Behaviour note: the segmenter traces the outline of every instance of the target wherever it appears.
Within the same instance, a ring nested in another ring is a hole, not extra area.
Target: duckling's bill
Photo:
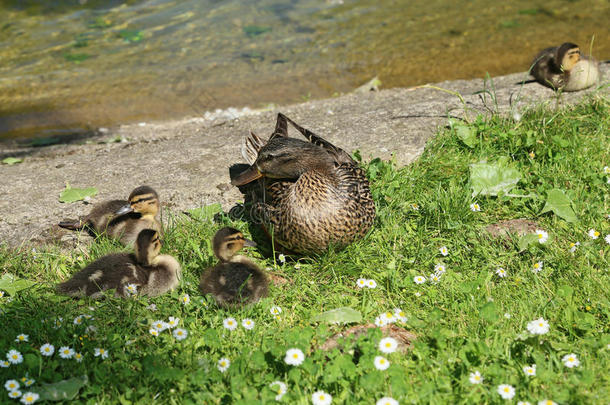
[[[235,178],[230,182],[235,186],[242,186],[260,178],[264,176],[263,175],[254,164],[252,166],[241,173]]]
[[[128,203],[120,208],[115,212],[115,215],[122,215],[133,212],[134,210],[132,206]]]

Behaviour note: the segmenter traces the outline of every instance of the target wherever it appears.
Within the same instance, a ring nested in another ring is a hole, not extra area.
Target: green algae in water
[[[248,25],[243,28],[244,33],[250,38],[253,38],[264,33],[269,32],[273,29],[272,28],[268,26]]]
[[[90,58],[92,55],[85,53],[67,53],[63,55],[65,60],[70,61],[68,62],[80,63]]]
[[[141,41],[143,38],[142,32],[138,30],[122,30],[118,32],[118,36],[124,40],[125,42],[132,43]]]

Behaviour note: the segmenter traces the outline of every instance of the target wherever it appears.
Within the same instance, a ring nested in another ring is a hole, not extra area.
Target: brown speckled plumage
[[[260,219],[268,230],[273,232],[274,240],[285,248],[298,253],[319,253],[331,246],[342,248],[366,234],[373,224],[375,217],[375,207],[365,173],[346,152],[296,124],[282,114],[278,114],[276,129],[268,142],[258,150],[256,160],[248,170],[233,180],[236,185],[246,184],[256,170],[263,178],[258,181],[265,190],[254,203],[253,217]],[[287,125],[288,121],[306,137],[309,142],[287,137]],[[255,145],[261,142],[255,141],[248,144]]]

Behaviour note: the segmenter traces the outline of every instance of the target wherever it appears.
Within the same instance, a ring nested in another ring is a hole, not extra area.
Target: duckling
[[[161,233],[162,226],[158,220],[159,205],[159,198],[157,192],[149,186],[140,186],[133,190],[129,196],[128,201],[120,200],[110,200],[95,205],[89,214],[77,221],[63,221],[59,223],[60,227],[75,230],[86,228],[98,234],[104,234],[112,238],[117,239],[126,246],[134,243],[140,231],[144,229],[153,229]]]
[[[555,90],[576,91],[587,88],[599,82],[601,74],[599,68],[599,63],[593,58],[582,56],[578,45],[566,42],[558,47],[552,47],[544,49],[537,55],[532,64],[531,73],[538,82]]]
[[[253,193],[253,219],[261,221],[266,232],[287,251],[304,254],[324,252],[330,245],[340,249],[365,235],[375,220],[375,205],[370,193],[369,182],[363,169],[344,151],[299,125],[280,113],[278,116],[275,131],[265,144],[253,134],[244,142],[242,153],[252,166],[232,179],[232,184],[241,187],[256,180],[264,193]],[[288,122],[306,137],[307,141],[288,137]]]
[[[220,263],[204,271],[201,275],[199,289],[204,294],[212,294],[219,305],[225,307],[237,307],[241,305],[253,303],[268,295],[268,281],[266,276],[260,268],[248,258],[235,254],[245,246],[256,246],[256,243],[245,238],[241,232],[235,228],[225,227],[217,232],[213,239],[213,250]]]
[[[87,266],[76,274],[69,280],[56,286],[56,291],[61,294],[78,297],[83,296],[89,296],[96,299],[103,296],[103,291],[110,289],[115,289],[115,297],[126,297],[134,292],[128,291],[127,286],[131,284],[135,285],[139,294],[147,295],[152,297],[161,295],[176,288],[182,275],[180,265],[171,255],[159,255],[161,244],[159,232],[151,229],[143,229],[138,235],[135,245],[135,254],[119,253],[106,255]]]

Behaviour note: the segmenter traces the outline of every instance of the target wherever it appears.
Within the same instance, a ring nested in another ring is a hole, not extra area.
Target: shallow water
[[[527,70],[537,50],[566,41],[578,43],[587,54],[594,35],[593,54],[599,59],[610,59],[610,1],[606,0],[515,0],[510,2],[426,0],[383,1],[363,0],[260,0],[245,2],[237,0],[58,1],[0,0],[0,138],[71,132],[126,122],[202,115],[205,111],[232,106],[262,107],[270,103],[281,104],[348,92],[377,74],[385,87],[408,86],[450,79],[479,77]]]

